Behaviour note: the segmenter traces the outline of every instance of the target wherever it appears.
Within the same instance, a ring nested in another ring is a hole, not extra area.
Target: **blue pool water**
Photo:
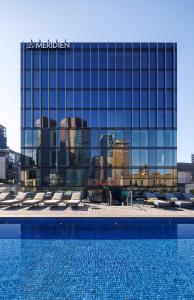
[[[66,219],[34,219],[30,221],[26,219],[0,219],[0,300],[19,299],[25,300],[54,299],[66,299],[70,300],[79,299],[109,299],[113,300],[124,299],[129,300],[164,299],[194,299],[194,219],[158,219],[118,218],[76,219],[70,218]]]

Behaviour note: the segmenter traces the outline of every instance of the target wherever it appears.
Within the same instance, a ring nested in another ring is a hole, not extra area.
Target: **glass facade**
[[[21,43],[21,139],[22,167],[21,180],[23,186],[48,187],[59,187],[80,189],[84,187],[92,189],[103,188],[135,189],[152,190],[175,190],[177,183],[176,160],[177,98],[177,48],[176,43],[70,43],[67,49],[28,49],[25,43]]]

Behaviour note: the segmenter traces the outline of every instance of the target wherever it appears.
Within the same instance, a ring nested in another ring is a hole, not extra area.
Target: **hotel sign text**
[[[56,48],[65,49],[70,48],[69,42],[68,44],[66,41],[66,39],[64,42],[60,42],[56,40],[55,42],[52,42],[48,40],[47,42],[43,42],[39,40],[39,42],[33,42],[32,40],[28,43],[26,43],[26,48],[29,49],[50,49],[48,48],[53,49],[58,49]]]

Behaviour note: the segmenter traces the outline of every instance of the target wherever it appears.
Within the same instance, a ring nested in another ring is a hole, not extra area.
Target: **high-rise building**
[[[22,181],[23,186],[33,185],[38,188],[42,188],[58,186],[69,189],[113,187],[122,189],[175,190],[177,185],[176,159],[177,103],[177,48],[176,43],[91,43],[37,42],[21,43],[21,123]]]
[[[0,125],[0,149],[6,149],[7,147],[7,141],[6,132],[6,128],[4,126]]]
[[[194,164],[194,154],[191,154],[191,163]]]

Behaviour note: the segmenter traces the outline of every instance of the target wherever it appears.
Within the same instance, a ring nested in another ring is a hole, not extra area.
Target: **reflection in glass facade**
[[[172,190],[176,188],[177,180],[176,168],[177,88],[177,48],[175,43],[69,43],[70,47],[65,49],[28,49],[25,43],[21,43],[21,100],[22,180],[23,186],[76,188],[86,187],[91,188],[118,187],[124,190],[129,189],[160,190],[165,189]]]

